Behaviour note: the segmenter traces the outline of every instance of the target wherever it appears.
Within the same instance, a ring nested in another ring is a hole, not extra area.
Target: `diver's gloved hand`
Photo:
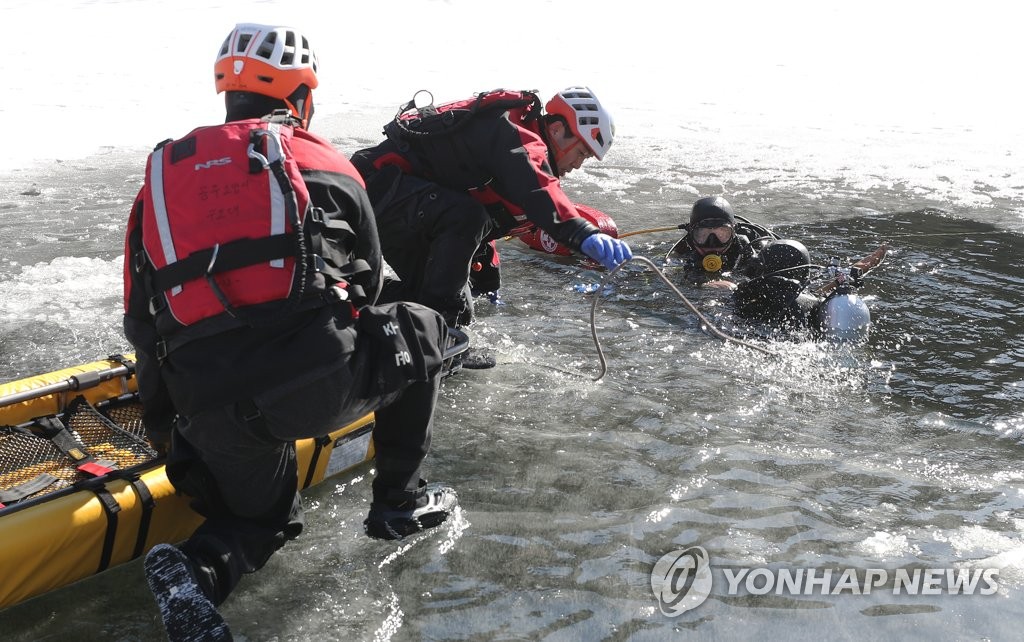
[[[602,264],[606,269],[611,270],[623,262],[632,258],[632,253],[629,247],[625,242],[603,233],[599,232],[586,238],[581,245],[581,249],[586,255]]]

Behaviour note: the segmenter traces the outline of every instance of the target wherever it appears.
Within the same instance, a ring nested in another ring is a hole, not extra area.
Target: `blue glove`
[[[586,255],[602,264],[606,269],[611,270],[623,262],[632,258],[632,253],[629,247],[625,242],[603,233],[598,232],[586,238],[581,245],[581,249]]]

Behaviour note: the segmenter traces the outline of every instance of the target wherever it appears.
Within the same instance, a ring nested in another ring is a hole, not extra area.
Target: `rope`
[[[634,255],[633,257],[619,264],[604,277],[599,287],[596,291],[592,302],[590,319],[592,335],[601,365],[600,373],[593,380],[598,381],[607,373],[607,362],[603,352],[597,332],[596,321],[596,311],[601,292],[607,281],[627,263],[631,261],[638,261],[647,265],[680,299],[698,318],[713,335],[727,342],[732,342],[771,356],[779,356],[776,352],[726,334],[720,330],[698,310],[676,286],[670,282],[651,260],[642,256]]]
[[[683,229],[682,226],[676,225],[677,226],[654,228],[646,229],[620,234],[616,238],[620,239],[636,235],[669,231],[676,231]],[[507,241],[518,237],[512,235],[507,235],[501,238]]]
[[[642,234],[678,230],[683,228],[680,226],[674,226],[670,227],[653,228],[635,231],[622,234],[619,234],[617,238],[622,239],[630,236]]]

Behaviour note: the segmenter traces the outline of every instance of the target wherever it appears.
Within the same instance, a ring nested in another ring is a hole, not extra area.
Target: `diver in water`
[[[830,273],[835,279],[816,291],[810,287],[811,269],[821,267],[812,264],[806,247],[798,241],[787,239],[776,239],[769,242],[746,261],[742,272],[749,278],[739,283],[733,293],[736,315],[746,319],[766,323],[782,330],[808,329],[814,337],[840,341],[860,341],[866,339],[870,324],[870,313],[865,302],[852,292],[860,283],[861,267],[854,267],[847,271],[838,270],[838,261],[834,260]]]
[[[666,265],[683,265],[685,280],[695,285],[732,289],[737,286],[731,279],[732,272],[736,271],[762,247],[778,237],[774,232],[735,214],[730,203],[722,196],[700,198],[693,205],[688,223],[684,226],[685,234],[670,250],[666,257]]]
[[[826,267],[812,264],[806,247],[798,241],[780,238],[775,232],[735,214],[729,202],[721,196],[699,198],[694,204],[683,237],[675,243],[666,256],[666,266],[681,265],[686,280],[694,285],[732,290],[736,313],[739,317],[772,325],[779,330],[807,329],[817,338],[857,342],[866,338],[870,324],[870,313],[865,303],[853,291],[861,285],[860,277],[879,263],[885,256],[885,246],[848,269],[840,268],[836,258]],[[812,269],[825,269],[833,279],[815,290],[810,284]]]

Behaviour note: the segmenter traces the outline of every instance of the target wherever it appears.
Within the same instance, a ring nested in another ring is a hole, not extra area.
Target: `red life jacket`
[[[416,107],[416,96],[422,93],[431,94],[425,90],[418,91],[408,103],[401,106],[393,121],[385,126],[384,133],[396,142],[421,143],[427,139],[452,135],[467,124],[471,119],[480,114],[509,112],[508,120],[514,124],[522,124],[540,117],[542,109],[541,102],[536,92],[498,89],[478,94],[473,97],[436,106],[432,104],[422,107]]]
[[[292,126],[276,116],[197,128],[180,140],[163,143],[150,155],[147,165],[141,226],[144,250],[153,270],[151,307],[157,316],[166,310],[180,326],[189,326],[224,313],[255,326],[257,309],[262,319],[278,318],[295,307],[303,295],[309,273],[306,244],[302,228],[310,209],[309,195],[292,152]],[[247,307],[273,303],[256,309]]]

